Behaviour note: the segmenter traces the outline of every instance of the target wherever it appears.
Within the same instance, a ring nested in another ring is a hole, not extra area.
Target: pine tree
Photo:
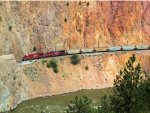
[[[93,110],[91,107],[91,100],[89,99],[85,96],[82,97],[84,98],[79,98],[76,96],[74,101],[72,101],[68,107],[68,110],[67,108],[66,113],[93,113],[92,109]]]
[[[142,97],[141,95],[142,98],[142,102],[140,102],[144,104],[143,109],[143,113],[150,113],[150,74],[146,72],[145,73],[145,80],[140,87],[141,87],[142,91]]]
[[[96,110],[98,110],[98,113],[114,113],[111,108],[110,101],[110,100],[109,96],[105,95],[104,95],[101,100],[101,107],[100,107]]]
[[[142,94],[142,90],[141,85],[143,82],[143,77],[141,75],[141,67],[139,63],[135,66],[135,63],[136,59],[135,55],[131,55],[133,56],[129,58],[129,59],[125,66],[123,72],[121,69],[120,74],[121,75],[116,76],[116,78],[114,82],[114,86],[113,93],[111,96],[111,102],[112,108],[115,113],[141,113],[142,111],[143,103],[141,103],[142,99],[141,100]]]

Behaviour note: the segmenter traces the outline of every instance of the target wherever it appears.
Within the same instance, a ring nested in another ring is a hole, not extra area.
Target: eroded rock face
[[[0,2],[0,55],[10,54],[13,53],[18,61],[22,58],[22,55],[33,52],[33,48],[36,48],[36,52],[41,52],[54,50],[97,47],[133,44],[145,45],[150,43],[150,2],[103,2],[94,1],[90,2]],[[17,64],[15,59],[9,60],[4,57],[0,57],[0,111],[9,110],[13,108],[19,103],[24,100],[37,97],[65,93],[72,91],[83,89],[111,87],[116,74],[118,74],[118,70],[123,67],[125,63],[131,55],[131,53],[124,53],[120,54],[111,54],[92,57],[86,57],[82,59],[80,64],[75,67],[70,63],[69,57],[59,61],[59,73],[55,74],[51,69],[49,69],[39,61],[29,65],[21,66]],[[142,53],[136,52],[138,60],[142,65],[143,69],[150,70],[150,53]],[[89,67],[89,70],[85,70],[87,63]]]
[[[150,2],[102,2],[96,1],[88,2],[73,2],[1,2],[0,7],[0,33],[1,44],[0,51],[0,55],[5,54],[14,53],[17,59],[21,58],[23,54],[29,53],[33,52],[34,45],[38,52],[42,52],[46,51],[66,49],[81,48],[97,47],[122,45],[141,44],[150,44]]]
[[[23,100],[28,99],[28,90],[30,90],[26,87],[29,87],[28,84],[27,84],[23,81],[27,79],[26,78],[22,79],[23,78],[22,73],[22,72],[21,68],[17,67],[17,65],[16,60],[12,56],[14,55],[7,55],[3,56],[0,56],[0,112],[3,111],[9,110],[14,108],[19,103]]]

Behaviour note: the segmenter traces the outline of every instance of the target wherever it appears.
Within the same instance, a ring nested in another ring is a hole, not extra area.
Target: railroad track
[[[142,49],[144,50],[139,49],[136,49],[132,50],[122,50],[110,51],[96,52],[92,52],[78,53],[77,54],[81,56],[96,56],[104,54],[115,53],[119,53],[120,54],[124,52],[140,52],[138,53],[145,52],[150,52],[150,49]],[[17,61],[18,65],[26,65],[31,64],[36,61],[43,59],[52,58],[60,58],[69,57],[73,54],[68,54],[70,55],[64,55],[53,57],[41,58],[32,60],[22,61],[18,61],[18,63]]]

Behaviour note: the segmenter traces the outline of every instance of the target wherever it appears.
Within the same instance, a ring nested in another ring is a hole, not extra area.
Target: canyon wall
[[[47,51],[67,49],[84,48],[88,48],[109,46],[126,45],[131,45],[140,44],[138,45],[146,44],[150,44],[150,2],[112,2],[86,1],[62,2],[58,1],[52,2],[8,2],[0,2],[0,50],[0,55],[8,54],[13,53],[18,61],[20,60],[24,54],[32,53],[35,47],[37,52],[43,52]]]
[[[135,53],[137,57],[137,61],[140,62],[144,70],[150,70],[150,52],[130,52],[128,53],[124,52],[120,53],[104,54],[97,56],[91,56],[89,57],[81,56],[81,60],[80,64],[75,66],[70,63],[70,59],[61,57],[56,58],[59,66],[59,73],[57,74],[43,64],[41,59],[31,64],[25,65],[21,65],[15,61],[21,60],[23,55],[34,52],[41,52],[66,49],[86,48],[127,45],[145,45],[150,44],[150,2],[101,2],[97,1],[57,2],[59,1],[51,2],[13,2],[7,1],[5,2],[0,2],[0,74],[0,111],[4,111],[12,109],[17,106],[17,104],[25,100],[38,97],[58,94],[70,92],[82,89],[95,89],[99,88],[112,87],[115,76],[124,65],[131,54]],[[85,69],[86,65],[90,66],[88,70]]]
[[[51,68],[46,68],[46,64],[42,63],[43,59],[39,60],[27,65],[23,65],[17,64],[15,58],[14,60],[14,56],[12,59],[7,59],[10,57],[6,56],[1,56],[0,59],[0,111],[4,111],[12,109],[18,105],[22,101],[38,97],[49,96],[53,95],[66,93],[75,91],[83,89],[96,89],[112,87],[115,76],[118,74],[120,69],[123,69],[124,66],[127,61],[132,54],[136,54],[137,60],[141,65],[143,70],[150,71],[150,52],[149,51],[145,52],[129,52],[113,53],[101,54],[97,56],[92,56],[94,55],[88,56],[80,56],[81,60],[81,62],[77,65],[72,65],[70,62],[70,58],[68,57],[57,57],[56,59],[58,62],[58,67],[59,71],[56,75]],[[53,58],[46,58],[47,62]],[[90,68],[86,69],[86,67],[87,66]]]

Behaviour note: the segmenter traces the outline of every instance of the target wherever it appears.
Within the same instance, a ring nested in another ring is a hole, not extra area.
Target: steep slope
[[[47,68],[45,63],[44,65],[41,60],[39,60],[31,64],[20,66],[22,65],[16,64],[14,57],[10,60],[7,56],[0,57],[0,111],[3,111],[12,109],[18,105],[21,101],[27,100],[33,98],[44,96],[48,96],[70,92],[71,92],[83,89],[97,89],[101,88],[112,87],[113,85],[113,81],[115,77],[118,73],[120,69],[122,69],[129,57],[134,53],[135,53],[137,58],[137,62],[140,62],[144,70],[149,71],[150,71],[150,52],[132,52],[128,53],[122,52],[123,53],[102,54],[98,56],[81,56],[81,60],[80,64],[76,65],[72,65],[69,58],[59,57],[55,59],[58,61],[59,74],[54,73],[52,69],[51,68]],[[87,71],[85,68],[87,65],[89,68]],[[49,57],[48,59],[44,59],[49,61],[50,59]]]
[[[1,42],[0,51],[0,55],[11,53],[14,53],[17,59],[21,59],[22,55],[24,54],[33,52],[34,45],[38,52],[65,49],[82,48],[110,46],[120,45],[143,44],[150,44],[150,2],[101,2],[97,1],[77,2],[73,2],[1,2],[0,5],[0,36]]]

